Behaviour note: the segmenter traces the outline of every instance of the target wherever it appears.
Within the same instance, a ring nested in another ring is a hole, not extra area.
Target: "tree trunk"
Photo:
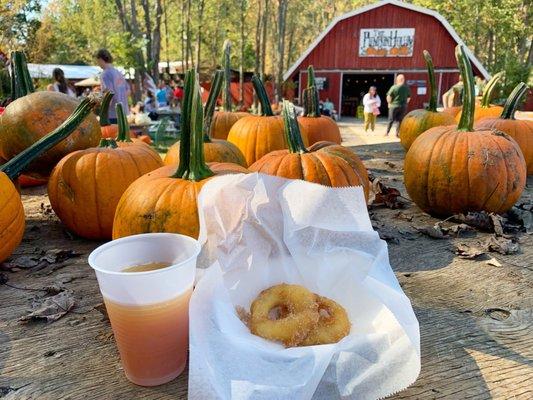
[[[269,0],[264,0],[264,10],[262,18],[262,24],[261,47],[260,64],[261,70],[261,76],[264,80],[266,69],[266,48],[268,28]]]
[[[185,37],[186,37],[185,21],[186,7],[186,0],[181,0],[181,52],[182,72],[185,72],[186,66],[187,66],[186,47]]]
[[[277,50],[276,86],[276,101],[280,101],[282,99],[283,95],[282,91],[283,87],[283,74],[284,68],[285,46],[285,40],[286,24],[287,14],[288,0],[278,0],[278,13],[277,24],[278,30],[277,35],[278,39]]]
[[[202,29],[202,24],[205,5],[205,0],[199,0],[198,5],[198,19],[199,25],[197,34],[196,55],[196,71],[198,72],[200,71],[201,53]]]
[[[242,109],[244,102],[244,68],[245,46],[245,20],[247,4],[247,0],[241,0],[240,6],[241,4],[240,12],[241,10],[240,21],[240,54],[239,77],[239,109]]]
[[[261,71],[261,53],[262,23],[263,18],[262,13],[262,8],[263,0],[257,0],[257,10],[256,15],[257,13],[255,36],[255,58],[254,71],[255,75],[259,75]]]
[[[152,73],[157,82],[159,75],[159,66],[161,46],[161,20],[163,15],[162,0],[156,0],[155,9],[155,24],[154,29],[152,35],[152,49],[151,47],[152,55],[151,53],[152,61]]]
[[[191,0],[187,0],[186,5],[186,61],[185,59],[186,65],[186,70],[190,69],[189,68],[189,62],[193,60],[191,60],[192,53],[191,34],[191,26],[190,22],[191,16]]]

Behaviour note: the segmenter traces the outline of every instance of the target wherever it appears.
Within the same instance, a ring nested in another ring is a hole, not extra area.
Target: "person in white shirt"
[[[69,83],[65,77],[63,70],[59,68],[55,68],[52,73],[54,81],[52,84],[48,85],[47,90],[50,91],[60,92],[72,97],[76,97],[75,93],[70,87]]]
[[[375,128],[376,117],[380,114],[379,108],[381,105],[381,101],[379,95],[377,94],[377,90],[375,86],[370,86],[368,93],[364,95],[363,99],[364,111],[364,129],[367,133],[369,126],[372,132],[373,132]]]

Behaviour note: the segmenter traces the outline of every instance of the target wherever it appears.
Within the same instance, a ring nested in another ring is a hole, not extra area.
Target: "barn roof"
[[[395,0],[384,0],[357,9],[348,13],[336,17],[328,26],[311,44],[283,75],[284,81],[290,78],[304,60],[333,28],[341,21],[366,12],[389,4],[407,9],[431,16],[437,19],[445,28],[455,41],[456,43],[464,46],[466,53],[471,61],[486,79],[491,78],[488,72],[465,44],[454,29],[443,16],[436,11],[401,1]]]

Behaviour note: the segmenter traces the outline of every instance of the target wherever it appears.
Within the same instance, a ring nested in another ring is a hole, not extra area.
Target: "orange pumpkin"
[[[199,220],[197,206],[197,196],[201,188],[212,176],[230,173],[246,173],[246,169],[236,164],[220,163],[205,164],[203,154],[203,114],[200,93],[196,73],[192,70],[186,73],[182,119],[182,130],[179,166],[165,166],[143,176],[131,184],[121,198],[117,208],[113,228],[113,238],[117,238],[147,232],[171,232],[184,234],[192,237],[197,238],[199,233]]]
[[[494,75],[489,81],[485,87],[483,93],[480,103],[475,109],[473,117],[475,122],[481,118],[492,117],[498,117],[501,113],[503,111],[503,107],[496,105],[489,104],[493,96],[495,88],[496,88],[503,75],[503,71]],[[461,110],[455,117],[456,122],[460,121],[462,113]]]
[[[111,239],[113,222],[117,205],[122,195],[131,183],[141,176],[162,166],[162,161],[159,155],[151,148],[143,143],[134,143],[129,138],[129,128],[121,104],[117,103],[117,112],[119,131],[116,143],[114,139],[102,139],[101,144],[97,147],[76,151],[63,158],[53,170],[48,185],[48,193],[52,207],[59,218],[68,229],[80,236],[89,239]]]
[[[245,158],[237,146],[225,140],[215,139],[211,139],[207,133],[210,131],[209,127],[212,123],[212,117],[218,96],[222,87],[222,71],[217,71],[214,76],[210,93],[205,106],[204,115],[204,128],[206,132],[204,135],[204,158],[206,162],[226,162],[238,164],[244,167],[247,166]],[[169,148],[165,157],[164,163],[167,165],[176,165],[179,163],[180,145],[180,140]]]
[[[236,145],[245,157],[247,165],[250,165],[265,155],[272,151],[277,150],[286,149],[288,145],[285,138],[283,123],[283,118],[280,116],[274,116],[272,110],[266,91],[260,79],[256,76],[253,76],[252,81],[261,105],[262,115],[252,115],[242,118],[233,125],[228,136],[228,141]],[[305,144],[307,144],[308,140],[305,132],[302,136]]]
[[[462,106],[452,106],[454,107],[449,107],[444,109],[443,112],[444,113],[448,114],[454,118],[454,120],[456,123],[455,118],[462,110]]]
[[[514,115],[522,97],[528,91],[528,86],[523,82],[517,85],[505,103],[501,116],[498,118],[483,118],[476,123],[476,128],[481,129],[494,129],[504,132],[510,136],[518,143],[526,161],[528,175],[533,174],[533,120],[518,120],[514,119]]]
[[[215,139],[219,139],[226,140],[231,129],[236,122],[242,118],[249,116],[250,114],[246,112],[217,111],[214,115],[210,133],[211,137]]]
[[[141,135],[136,138],[139,142],[142,142],[148,145],[150,145],[152,144],[152,140],[150,136],[145,134],[143,135]]]
[[[300,123],[302,132],[308,137],[308,141],[310,145],[319,141],[329,141],[337,144],[341,144],[341,137],[339,128],[335,121],[330,117],[321,115],[319,109],[319,98],[318,91],[315,85],[315,76],[313,66],[308,66],[308,84],[303,93],[304,115],[297,118]]]
[[[470,62],[462,46],[457,46],[456,55],[464,84],[463,114],[458,127],[448,126],[434,127],[419,136],[413,143],[406,155],[404,166],[404,182],[411,199],[424,211],[432,215],[446,216],[473,211],[482,211],[503,213],[513,206],[520,196],[525,186],[526,174],[526,163],[518,145],[509,135],[497,130],[473,130],[474,100],[474,80]]]
[[[0,167],[0,262],[2,262],[10,256],[21,241],[23,236],[25,225],[24,210],[21,198],[16,187],[13,182],[24,168],[25,168],[38,156],[69,136],[88,115],[96,105],[97,101],[93,98],[89,98],[82,101],[71,116],[52,132],[45,136]]]
[[[326,145],[321,141],[316,151],[306,149],[301,137],[293,104],[284,100],[283,113],[285,132],[290,149],[274,151],[264,156],[249,167],[249,170],[291,179],[299,179],[333,187],[362,186],[366,197],[368,199],[369,180],[366,169],[356,154],[344,147],[336,144]]]
[[[109,108],[112,98],[114,94],[112,92],[110,97],[105,95],[100,108],[99,117],[99,121],[101,132],[101,137],[107,139],[116,139],[118,132],[118,124],[111,124],[109,121]]]
[[[433,63],[431,56],[428,51],[424,50],[423,54],[426,64],[428,72],[429,92],[429,105],[427,109],[419,109],[411,111],[405,116],[400,125],[399,132],[401,143],[405,150],[409,150],[409,148],[415,139],[421,134],[430,128],[437,126],[448,125],[455,125],[455,119],[450,115],[446,113],[437,112],[437,96],[435,78]]]

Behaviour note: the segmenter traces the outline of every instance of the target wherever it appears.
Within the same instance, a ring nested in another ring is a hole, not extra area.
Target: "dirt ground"
[[[388,242],[391,264],[405,292],[411,300],[420,323],[422,355],[422,371],[417,382],[391,399],[533,399],[533,236],[522,233],[516,235],[520,250],[511,256],[489,251],[474,259],[462,258],[455,254],[455,245],[479,246],[494,234],[475,230],[436,239],[420,232],[420,228],[433,226],[438,220],[423,213],[410,202],[405,209],[373,208],[371,214],[375,227]],[[27,222],[24,240],[11,259],[0,270],[0,338],[0,399],[186,399],[187,373],[167,385],[154,388],[142,388],[129,383],[122,372],[109,323],[102,311],[102,301],[94,274],[87,263],[87,256],[99,243],[79,239],[66,232],[51,210],[43,187],[23,191]],[[353,147],[373,174],[387,185],[398,189],[407,197],[402,181],[403,150],[397,141]],[[30,312],[34,301],[41,301],[59,292],[65,293],[75,302],[73,308],[59,320],[50,323],[34,321],[24,323],[18,320]],[[520,202],[533,203],[533,178]],[[343,127],[343,134],[349,144],[362,139],[354,138]],[[448,221],[444,226],[457,225]]]

